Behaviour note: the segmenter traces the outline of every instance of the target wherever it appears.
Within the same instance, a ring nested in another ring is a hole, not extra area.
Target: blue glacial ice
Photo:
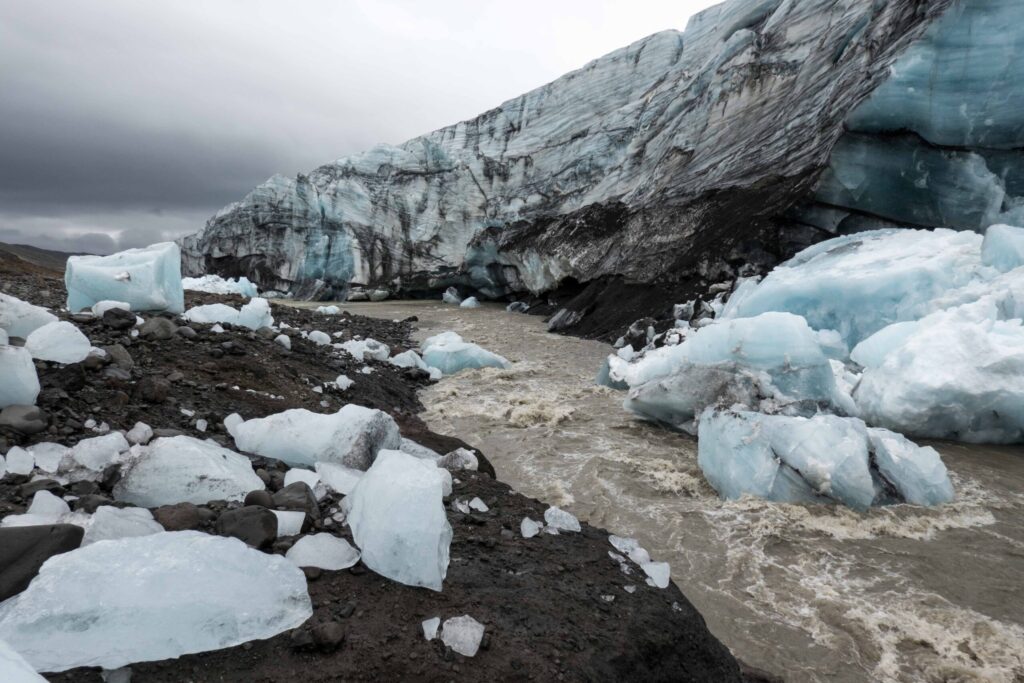
[[[883,429],[870,429],[860,419],[821,414],[810,418],[769,415],[739,410],[709,409],[701,416],[698,439],[698,463],[709,482],[724,499],[737,499],[747,494],[781,502],[802,503],[839,503],[861,511],[872,505],[906,502],[924,505],[942,504],[953,500],[953,490],[944,466],[934,449],[919,447],[903,437]]]
[[[179,247],[174,243],[168,242],[120,252],[107,256],[73,256],[68,258],[65,274],[65,281],[68,293],[68,309],[75,312],[90,308],[100,301],[111,300],[129,303],[133,311],[167,311],[178,314],[184,311],[184,293],[180,271],[181,257]]]
[[[39,675],[27,661],[4,641],[0,639],[0,679],[8,683],[46,683],[46,679]]]
[[[1024,265],[1024,228],[1000,224],[989,227],[986,231],[981,250],[982,261],[986,266],[991,266],[1002,272],[1010,271]]]
[[[450,375],[468,369],[476,369],[488,367],[505,368],[511,367],[509,363],[505,358],[484,349],[474,343],[466,342],[456,333],[448,331],[429,338],[421,343],[422,358],[427,366],[437,368],[445,375]]]
[[[0,408],[12,405],[34,405],[40,390],[40,386],[35,366],[31,354],[24,348],[5,345],[0,345],[0,376],[3,380],[0,384]]]

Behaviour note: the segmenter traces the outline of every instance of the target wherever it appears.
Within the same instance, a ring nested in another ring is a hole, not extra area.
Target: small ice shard
[[[210,330],[211,332],[219,334],[224,332],[225,331],[223,327],[219,324],[213,324]]]
[[[303,572],[285,558],[251,549],[238,540],[183,530],[96,543],[49,559],[26,590],[0,604],[0,635],[39,671],[58,672],[83,666],[113,669],[137,662],[178,658],[183,654],[222,649],[252,640],[268,638],[302,624],[313,614]]]
[[[0,639],[0,679],[6,683],[47,683],[46,679],[39,675],[25,659],[15,651],[4,641]]]
[[[984,264],[995,268],[1002,272],[1006,272],[1024,265],[1024,228],[1005,225],[992,225],[986,230],[981,249],[981,259]]]
[[[97,508],[91,517],[82,542],[83,546],[100,541],[148,535],[164,531],[163,527],[155,521],[150,511],[144,508],[120,508],[104,505]]]
[[[355,381],[343,374],[338,376],[335,380],[335,385],[340,391],[344,391],[351,387]]]
[[[468,615],[446,619],[442,627],[441,640],[454,651],[468,657],[473,657],[478,651],[485,629],[483,625]]]
[[[179,247],[171,241],[139,249],[132,249],[107,256],[72,256],[68,258],[65,273],[65,282],[68,293],[68,309],[73,312],[91,308],[96,303],[109,300],[127,302],[133,311],[167,311],[180,314],[184,309],[184,293],[180,273],[181,257]]]
[[[269,302],[264,298],[258,297],[254,297],[239,309],[237,324],[252,330],[257,330],[266,327],[271,327],[274,322]]]
[[[318,462],[331,462],[362,470],[368,469],[380,449],[400,447],[401,436],[397,425],[392,417],[382,411],[349,404],[332,414],[314,413],[304,409],[293,409],[261,418],[248,420],[236,426],[232,432],[237,446],[240,450],[281,460],[292,466],[313,466]]]
[[[372,360],[385,361],[389,359],[390,349],[387,345],[371,338],[363,340],[351,340],[341,344],[341,348],[360,361]]]
[[[30,475],[35,465],[34,457],[31,452],[14,445],[8,452],[6,456],[6,470],[8,473],[22,475]]]
[[[356,544],[361,550],[363,563],[377,573],[406,585],[421,586],[440,591],[448,568],[452,530],[444,510],[442,470],[429,461],[421,460],[400,451],[383,450],[346,500],[350,502],[348,520]]]
[[[30,353],[24,348],[5,345],[0,345],[0,376],[4,380],[0,384],[0,409],[12,405],[34,405],[40,390],[40,386],[35,366]]]
[[[70,508],[65,501],[46,490],[41,490],[34,493],[31,503],[27,509],[26,514],[42,517],[52,518],[55,522],[62,516],[70,513]]]
[[[65,457],[69,455],[70,451],[67,447],[60,444],[47,442],[42,442],[31,446],[27,449],[32,455],[35,462],[35,466],[44,471],[50,473],[57,473]]]
[[[100,472],[110,465],[118,462],[120,454],[128,450],[130,446],[124,435],[119,432],[111,432],[104,435],[81,440],[71,448],[70,455],[72,461],[78,465],[94,472]]]
[[[212,441],[202,441],[186,435],[157,439],[126,467],[121,479],[114,488],[115,499],[146,507],[155,507],[185,502],[201,504],[216,500],[241,501],[249,491],[266,488],[256,474],[249,459],[244,456],[224,448]]]
[[[421,344],[422,358],[427,365],[438,369],[445,375],[453,374],[466,369],[476,369],[488,367],[505,368],[511,367],[509,362],[502,357],[484,349],[475,344],[466,342],[456,333],[449,331],[430,337]]]
[[[490,509],[479,497],[475,497],[468,502],[468,507],[480,512],[486,512]]]
[[[92,347],[87,337],[72,323],[65,321],[57,321],[42,326],[30,333],[25,343],[25,347],[35,359],[56,362],[66,364],[77,363],[85,359],[89,354]]]
[[[577,518],[569,512],[563,510],[556,506],[551,506],[545,511],[544,516],[546,524],[550,527],[559,531],[580,532],[581,526]]]
[[[667,588],[670,580],[670,565],[666,562],[649,562],[640,565],[648,578],[649,585],[662,589]]]
[[[326,462],[316,462],[315,467],[316,472],[326,487],[344,495],[349,495],[365,472],[334,463]]]
[[[423,621],[421,624],[425,640],[429,641],[436,638],[441,621],[439,617],[435,617]]]
[[[307,339],[317,345],[322,346],[327,345],[331,343],[331,337],[326,333],[319,330],[314,330],[308,334]]]
[[[340,307],[333,305],[327,306],[320,306],[316,308],[314,312],[319,314],[330,315],[336,315],[340,313]]]
[[[206,432],[207,428],[208,428],[208,424],[207,420],[201,418],[196,420],[195,426],[198,432]]]
[[[145,445],[153,438],[153,431],[150,426],[142,422],[137,422],[125,435],[129,443]]]
[[[105,300],[96,303],[91,308],[92,314],[97,317],[102,317],[106,310],[119,309],[131,312],[131,307],[130,303],[110,300]]]
[[[413,350],[407,350],[388,359],[388,362],[398,367],[409,368],[417,368],[425,371],[429,373],[431,369],[417,352]]]
[[[290,337],[284,334],[279,334],[274,338],[274,342],[286,349],[291,350],[291,342]]]
[[[59,319],[45,308],[31,304],[8,294],[0,293],[0,327],[11,337],[27,338],[31,332],[49,323],[55,322]]]
[[[480,304],[476,297],[471,296],[463,300],[460,304],[460,308],[475,308],[480,307]]]
[[[454,510],[463,514],[470,514],[470,508],[466,501],[460,499],[452,500],[451,506]]]
[[[300,567],[314,567],[327,570],[339,570],[348,568],[354,565],[359,561],[360,553],[345,540],[328,533],[318,533],[301,537],[286,553],[287,559]]]
[[[459,305],[462,300],[455,287],[450,287],[442,294],[442,301],[448,304]]]
[[[535,521],[528,517],[524,517],[521,522],[520,527],[521,535],[525,538],[531,538],[538,535],[544,526],[540,523]]]
[[[307,515],[304,511],[294,511],[272,510],[278,521],[278,537],[294,536],[300,534]]]
[[[232,413],[224,418],[223,423],[226,431],[234,437],[235,429],[245,421],[238,413]]]
[[[185,290],[219,294],[236,294],[246,297],[258,297],[258,288],[246,277],[241,277],[237,279],[225,278],[215,274],[207,274],[199,277],[190,277],[182,278],[182,285]]]
[[[627,585],[622,588],[626,591],[626,592],[631,594],[635,593],[636,589],[636,585]]]
[[[256,297],[237,310],[228,305],[217,303],[194,307],[185,312],[184,316],[188,321],[196,323],[217,323],[210,331],[223,332],[223,328],[218,323],[237,325],[253,330],[273,326],[273,318],[268,300]]]

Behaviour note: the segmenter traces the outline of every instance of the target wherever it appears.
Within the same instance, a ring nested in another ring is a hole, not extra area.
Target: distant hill
[[[74,254],[44,249],[32,246],[16,244],[9,244],[0,242],[0,261],[5,261],[7,266],[15,266],[20,261],[40,269],[53,272],[59,275],[64,273],[67,258]]]

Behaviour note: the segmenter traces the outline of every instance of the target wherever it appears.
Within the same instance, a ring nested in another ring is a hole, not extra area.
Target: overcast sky
[[[381,142],[397,143],[477,114],[655,31],[684,28],[688,15],[714,3],[710,0],[428,0],[253,1],[0,0],[0,241],[102,253],[172,238],[200,229],[209,215],[275,173],[292,175]]]

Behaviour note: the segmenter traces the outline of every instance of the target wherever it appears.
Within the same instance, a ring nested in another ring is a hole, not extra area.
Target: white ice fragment
[[[3,380],[0,384],[0,408],[12,405],[34,405],[40,390],[40,386],[35,366],[30,353],[25,348],[4,345],[0,345],[0,376]]]
[[[315,309],[315,313],[323,314],[328,315],[336,315],[340,313],[340,308],[334,305],[327,306],[320,306]]]
[[[219,294],[236,294],[247,297],[254,297],[258,296],[257,286],[244,276],[237,279],[223,278],[215,274],[207,274],[196,278],[188,277],[182,279],[182,285],[185,290]]]
[[[280,334],[274,338],[274,342],[278,344],[284,348],[290,350],[291,348],[291,344],[290,337],[284,334]]]
[[[545,511],[544,516],[546,524],[552,528],[560,531],[581,532],[581,526],[578,520],[574,515],[555,506],[551,506]]]
[[[387,345],[371,338],[363,340],[351,340],[341,344],[341,348],[360,361],[372,360],[385,361],[389,359],[390,349]]]
[[[449,647],[454,651],[468,657],[473,657],[478,651],[485,629],[483,625],[468,615],[446,619],[442,627],[441,638],[445,645]]]
[[[304,511],[293,511],[271,510],[277,518],[278,524],[278,537],[294,536],[300,534],[307,515]]]
[[[457,291],[454,287],[450,287],[442,294],[442,300],[444,303],[458,305],[460,304],[462,300]]]
[[[452,530],[444,510],[442,471],[433,464],[395,450],[382,450],[346,501],[350,501],[348,522],[365,565],[379,574],[408,585],[421,586],[440,591],[447,571]]]
[[[480,512],[486,512],[490,509],[479,497],[475,497],[468,502],[468,507]]]
[[[994,267],[1000,271],[1006,272],[1024,265],[1024,228],[1005,225],[992,225],[986,230],[981,249],[981,261],[986,265]]]
[[[626,592],[631,594],[635,593],[636,589],[636,585],[625,585],[623,588]]]
[[[524,517],[521,522],[520,528],[521,534],[524,538],[531,538],[538,535],[544,526],[540,523],[528,517]]]
[[[670,580],[670,565],[666,562],[648,562],[641,566],[648,578],[647,580],[649,584],[661,589],[667,588]]]
[[[316,462],[315,467],[316,471],[324,485],[333,490],[344,495],[349,495],[364,473],[363,471],[347,467],[336,463],[326,462]]]
[[[359,561],[360,556],[359,551],[354,548],[344,539],[328,533],[318,533],[301,537],[286,553],[286,558],[300,567],[314,567],[327,570],[338,570],[345,569],[354,565]]]
[[[268,300],[256,296],[239,309],[219,303],[198,306],[189,309],[184,315],[187,320],[194,323],[216,323],[210,330],[219,333],[224,331],[220,323],[238,325],[253,330],[273,326],[273,318]]]
[[[435,617],[423,621],[421,624],[425,640],[429,641],[436,638],[441,621],[439,617]]]
[[[91,308],[92,314],[97,317],[102,317],[106,310],[119,309],[131,312],[131,305],[127,302],[109,300],[105,300],[96,303]]]
[[[110,465],[119,461],[119,455],[128,450],[130,446],[124,435],[119,432],[112,432],[104,435],[82,440],[70,449],[71,459],[78,465],[94,472],[100,472]]]
[[[311,390],[315,393],[322,394],[323,392],[323,387],[319,386],[314,386]]]
[[[9,337],[18,337],[25,339],[36,329],[50,323],[58,321],[57,317],[44,308],[28,303],[8,294],[0,293],[0,327],[6,332]]]
[[[255,473],[249,458],[224,448],[210,440],[204,441],[185,436],[155,439],[136,459],[129,463],[114,490],[115,499],[146,507],[155,507],[186,502],[201,504],[216,500],[241,501],[249,491],[265,489],[263,482]]]
[[[97,508],[91,517],[82,542],[83,546],[100,541],[148,535],[164,531],[163,527],[155,521],[150,511],[144,508],[118,508],[113,506],[105,505]]]
[[[421,445],[414,441],[403,437],[399,449],[408,454],[418,458],[435,461],[440,459],[441,455],[431,449]]]
[[[244,422],[244,419],[237,413],[233,413],[224,418],[223,424],[227,432],[233,436],[234,436],[236,428]]]
[[[330,344],[331,340],[330,336],[326,333],[319,330],[314,330],[307,335],[308,340],[320,346]]]
[[[69,449],[61,444],[46,442],[31,445],[27,450],[32,454],[36,467],[45,472],[50,473],[56,473],[65,457],[70,453]]]
[[[68,258],[65,273],[65,282],[68,293],[68,309],[74,312],[89,308],[101,301],[118,301],[128,303],[133,311],[168,311],[180,314],[184,309],[184,298],[180,272],[181,257],[179,247],[171,241],[139,249],[132,249],[107,256],[72,256]]]
[[[11,474],[26,475],[31,474],[35,464],[33,455],[28,451],[20,447],[15,446],[10,449],[6,456],[6,471]]]
[[[224,332],[225,331],[223,327],[219,324],[214,324],[211,328],[210,330],[211,332],[219,334]]]
[[[0,636],[41,671],[57,672],[84,666],[114,669],[136,662],[174,659],[184,654],[227,648],[247,641],[268,638],[302,624],[313,614],[303,572],[283,557],[253,550],[237,539],[186,531],[164,532],[97,543],[50,558],[26,590],[0,604]]]
[[[5,641],[0,640],[0,679],[6,683],[47,683],[45,678],[39,675],[25,659],[8,645]]]
[[[84,428],[92,430],[95,429],[97,425],[96,419],[88,418],[83,424]]]
[[[343,374],[338,376],[335,380],[335,385],[340,391],[344,391],[351,387],[354,383],[354,380],[350,379],[348,376]]]
[[[460,308],[476,308],[480,306],[480,304],[476,297],[471,296],[463,300],[460,304]]]
[[[195,424],[197,431],[202,432],[206,432],[208,425],[208,421],[204,419],[198,419]]]
[[[51,518],[55,522],[62,516],[70,513],[70,508],[65,501],[46,490],[40,490],[34,494],[31,502],[25,514]]]
[[[451,504],[452,509],[463,514],[470,514],[470,508],[466,501],[459,499],[454,499]]]

